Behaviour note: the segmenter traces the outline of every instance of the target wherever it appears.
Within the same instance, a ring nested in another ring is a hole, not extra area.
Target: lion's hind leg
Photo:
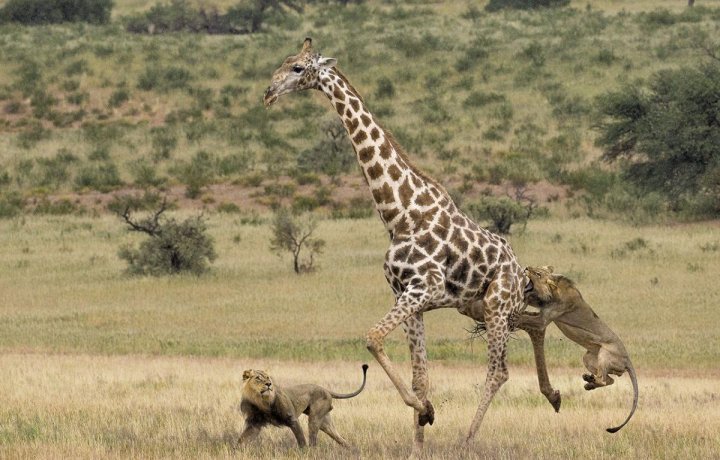
[[[320,425],[320,429],[338,443],[344,447],[350,447],[350,444],[339,434],[335,428],[329,413],[323,419]]]

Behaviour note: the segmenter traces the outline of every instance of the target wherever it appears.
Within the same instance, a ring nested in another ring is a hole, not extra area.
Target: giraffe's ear
[[[320,56],[318,60],[318,64],[320,68],[329,68],[333,67],[337,64],[337,60],[334,58]]]

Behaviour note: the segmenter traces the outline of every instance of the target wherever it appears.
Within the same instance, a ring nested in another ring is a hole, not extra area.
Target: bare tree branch
[[[164,197],[159,209],[153,214],[153,216],[141,222],[135,222],[130,217],[130,205],[126,206],[124,210],[120,215],[129,226],[132,231],[136,231],[146,233],[152,236],[157,236],[160,232],[158,229],[160,225],[159,222],[160,215],[167,210],[167,197]]]

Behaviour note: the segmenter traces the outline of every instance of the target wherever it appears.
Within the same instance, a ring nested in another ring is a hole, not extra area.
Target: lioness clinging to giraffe
[[[558,412],[560,405],[560,394],[551,387],[546,369],[543,348],[544,329],[552,322],[569,338],[588,350],[582,360],[590,373],[583,375],[586,391],[613,384],[614,380],[609,374],[621,376],[626,370],[630,376],[634,391],[634,397],[631,412],[625,421],[619,426],[606,429],[611,433],[618,432],[630,419],[636,410],[638,401],[638,385],[634,367],[621,340],[598,316],[586,302],[572,281],[563,275],[553,273],[553,267],[528,267],[526,270],[529,280],[525,290],[525,298],[529,305],[541,309],[537,313],[524,312],[518,319],[518,328],[526,330],[532,339],[541,391]]]
[[[511,329],[512,319],[523,311],[524,273],[507,241],[479,226],[458,209],[444,188],[413,165],[391,134],[384,130],[366,107],[360,95],[337,68],[335,59],[322,56],[313,50],[309,37],[297,55],[288,57],[274,73],[264,96],[264,104],[269,107],[285,94],[306,89],[317,89],[325,94],[340,117],[349,135],[362,171],[373,197],[377,211],[390,237],[390,246],[385,256],[384,272],[396,298],[393,308],[367,333],[367,347],[392,381],[407,405],[415,409],[415,434],[414,453],[420,453],[424,438],[424,425],[434,422],[434,408],[427,398],[428,384],[426,345],[423,314],[433,309],[454,308],[471,317],[480,311],[487,326],[488,362],[484,393],[467,435],[467,442],[473,438],[494,395],[508,378],[506,345]],[[405,330],[411,353],[412,369],[412,393],[408,388],[383,349],[384,338],[400,324]]]

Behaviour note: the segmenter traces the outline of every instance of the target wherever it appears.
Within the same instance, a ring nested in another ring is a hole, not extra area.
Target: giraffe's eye
[[[294,65],[292,68],[293,72],[298,73],[298,74],[303,72],[304,70],[304,68],[302,66],[298,65]]]

